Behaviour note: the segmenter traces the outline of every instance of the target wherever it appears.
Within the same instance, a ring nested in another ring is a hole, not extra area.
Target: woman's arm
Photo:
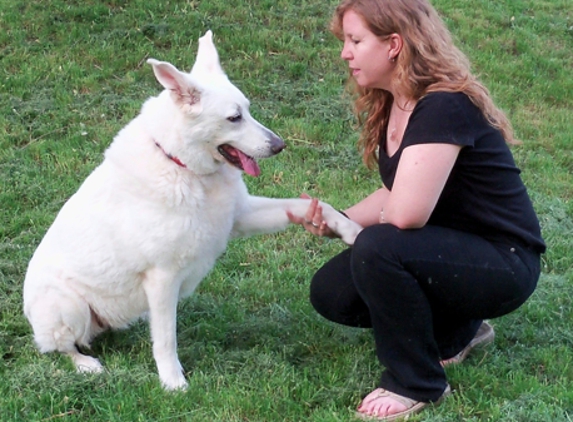
[[[427,222],[438,200],[462,147],[451,144],[435,144],[418,144],[404,149],[400,158],[393,186],[391,192],[384,187],[377,190],[358,203],[344,211],[349,218],[364,227],[381,223],[389,223],[401,229],[411,229],[423,227]],[[306,230],[316,235],[333,237],[335,235],[322,220],[322,210],[317,200],[313,199],[304,219],[296,218],[289,214],[290,221],[297,224],[302,224]],[[383,220],[380,219],[383,210]],[[308,198],[307,194],[302,196]]]
[[[400,158],[392,190],[384,188],[379,189],[355,205],[345,211],[348,217],[365,227],[380,223],[389,223],[403,229],[423,227],[427,222],[435,206],[449,176],[459,153],[462,147],[451,144],[419,144],[404,149]],[[383,221],[379,218],[383,209]]]
[[[344,211],[347,216],[354,221],[365,227],[379,223],[379,218],[380,212],[385,206],[388,196],[389,198],[390,192],[384,186],[371,194],[361,201]]]
[[[425,225],[434,209],[459,154],[461,146],[450,144],[431,143],[433,144],[418,144],[405,148],[400,158],[392,190],[384,202],[384,221],[402,229],[419,228]]]
[[[349,218],[363,227],[379,223],[379,218],[380,212],[390,192],[385,188],[380,188],[350,208],[344,210],[344,214]],[[337,237],[324,222],[322,216],[322,209],[316,198],[312,198],[311,202],[306,214],[305,218],[298,218],[290,213],[286,213],[292,223],[303,225],[307,231],[320,236]],[[307,195],[302,193],[301,198],[311,198]]]

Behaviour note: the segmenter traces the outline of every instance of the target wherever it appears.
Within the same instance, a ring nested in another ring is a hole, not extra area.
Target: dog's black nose
[[[271,133],[270,142],[271,146],[271,150],[273,154],[277,154],[281,152],[286,146],[283,140],[277,136],[273,133]]]

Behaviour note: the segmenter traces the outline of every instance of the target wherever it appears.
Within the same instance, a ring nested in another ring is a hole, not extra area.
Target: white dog
[[[170,64],[150,59],[156,78],[165,89],[160,95],[147,100],[138,116],[120,131],[107,151],[103,162],[87,179],[61,210],[31,259],[24,283],[24,312],[33,328],[35,340],[41,352],[58,351],[70,356],[79,371],[100,372],[103,368],[97,359],[80,353],[76,346],[87,346],[96,335],[109,328],[122,328],[145,314],[149,314],[154,356],[162,384],[168,389],[182,389],[187,385],[176,351],[176,311],[178,300],[191,294],[212,267],[232,237],[282,230],[288,225],[287,211],[298,217],[304,216],[309,204],[307,199],[273,199],[249,195],[241,176],[241,170],[256,177],[260,171],[255,159],[269,157],[284,149],[283,141],[249,115],[249,102],[224,74],[209,30],[199,41],[198,54],[191,73],[183,73]],[[361,227],[323,202],[324,218],[330,228],[339,234],[346,243],[352,244]]]

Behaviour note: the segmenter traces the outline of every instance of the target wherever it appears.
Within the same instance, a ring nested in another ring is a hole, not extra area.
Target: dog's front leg
[[[235,219],[233,230],[233,236],[248,236],[259,233],[266,233],[273,232],[285,229],[290,222],[287,215],[287,211],[298,217],[304,218],[310,204],[310,200],[297,198],[287,199],[280,199],[252,196],[248,196],[240,208]],[[344,216],[327,203],[320,202],[323,212],[323,217],[329,227],[342,238],[343,241],[350,245],[354,243],[355,238],[362,229],[360,225]]]
[[[147,272],[143,285],[148,300],[149,310],[150,327],[154,357],[162,385],[168,390],[185,389],[188,385],[183,373],[183,369],[178,359],[177,352],[176,317],[180,283],[176,279],[176,275],[156,268]]]

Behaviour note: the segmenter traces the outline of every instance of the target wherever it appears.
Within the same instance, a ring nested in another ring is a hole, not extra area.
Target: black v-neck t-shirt
[[[390,158],[386,153],[386,135],[382,137],[379,150],[379,170],[385,187],[391,191],[402,151],[412,145],[438,143],[460,145],[462,149],[427,224],[473,233],[492,241],[508,242],[517,241],[543,254],[546,247],[541,235],[539,222],[510,150],[500,131],[489,124],[481,112],[464,93],[435,92],[423,97],[416,105],[411,115],[399,149]]]

